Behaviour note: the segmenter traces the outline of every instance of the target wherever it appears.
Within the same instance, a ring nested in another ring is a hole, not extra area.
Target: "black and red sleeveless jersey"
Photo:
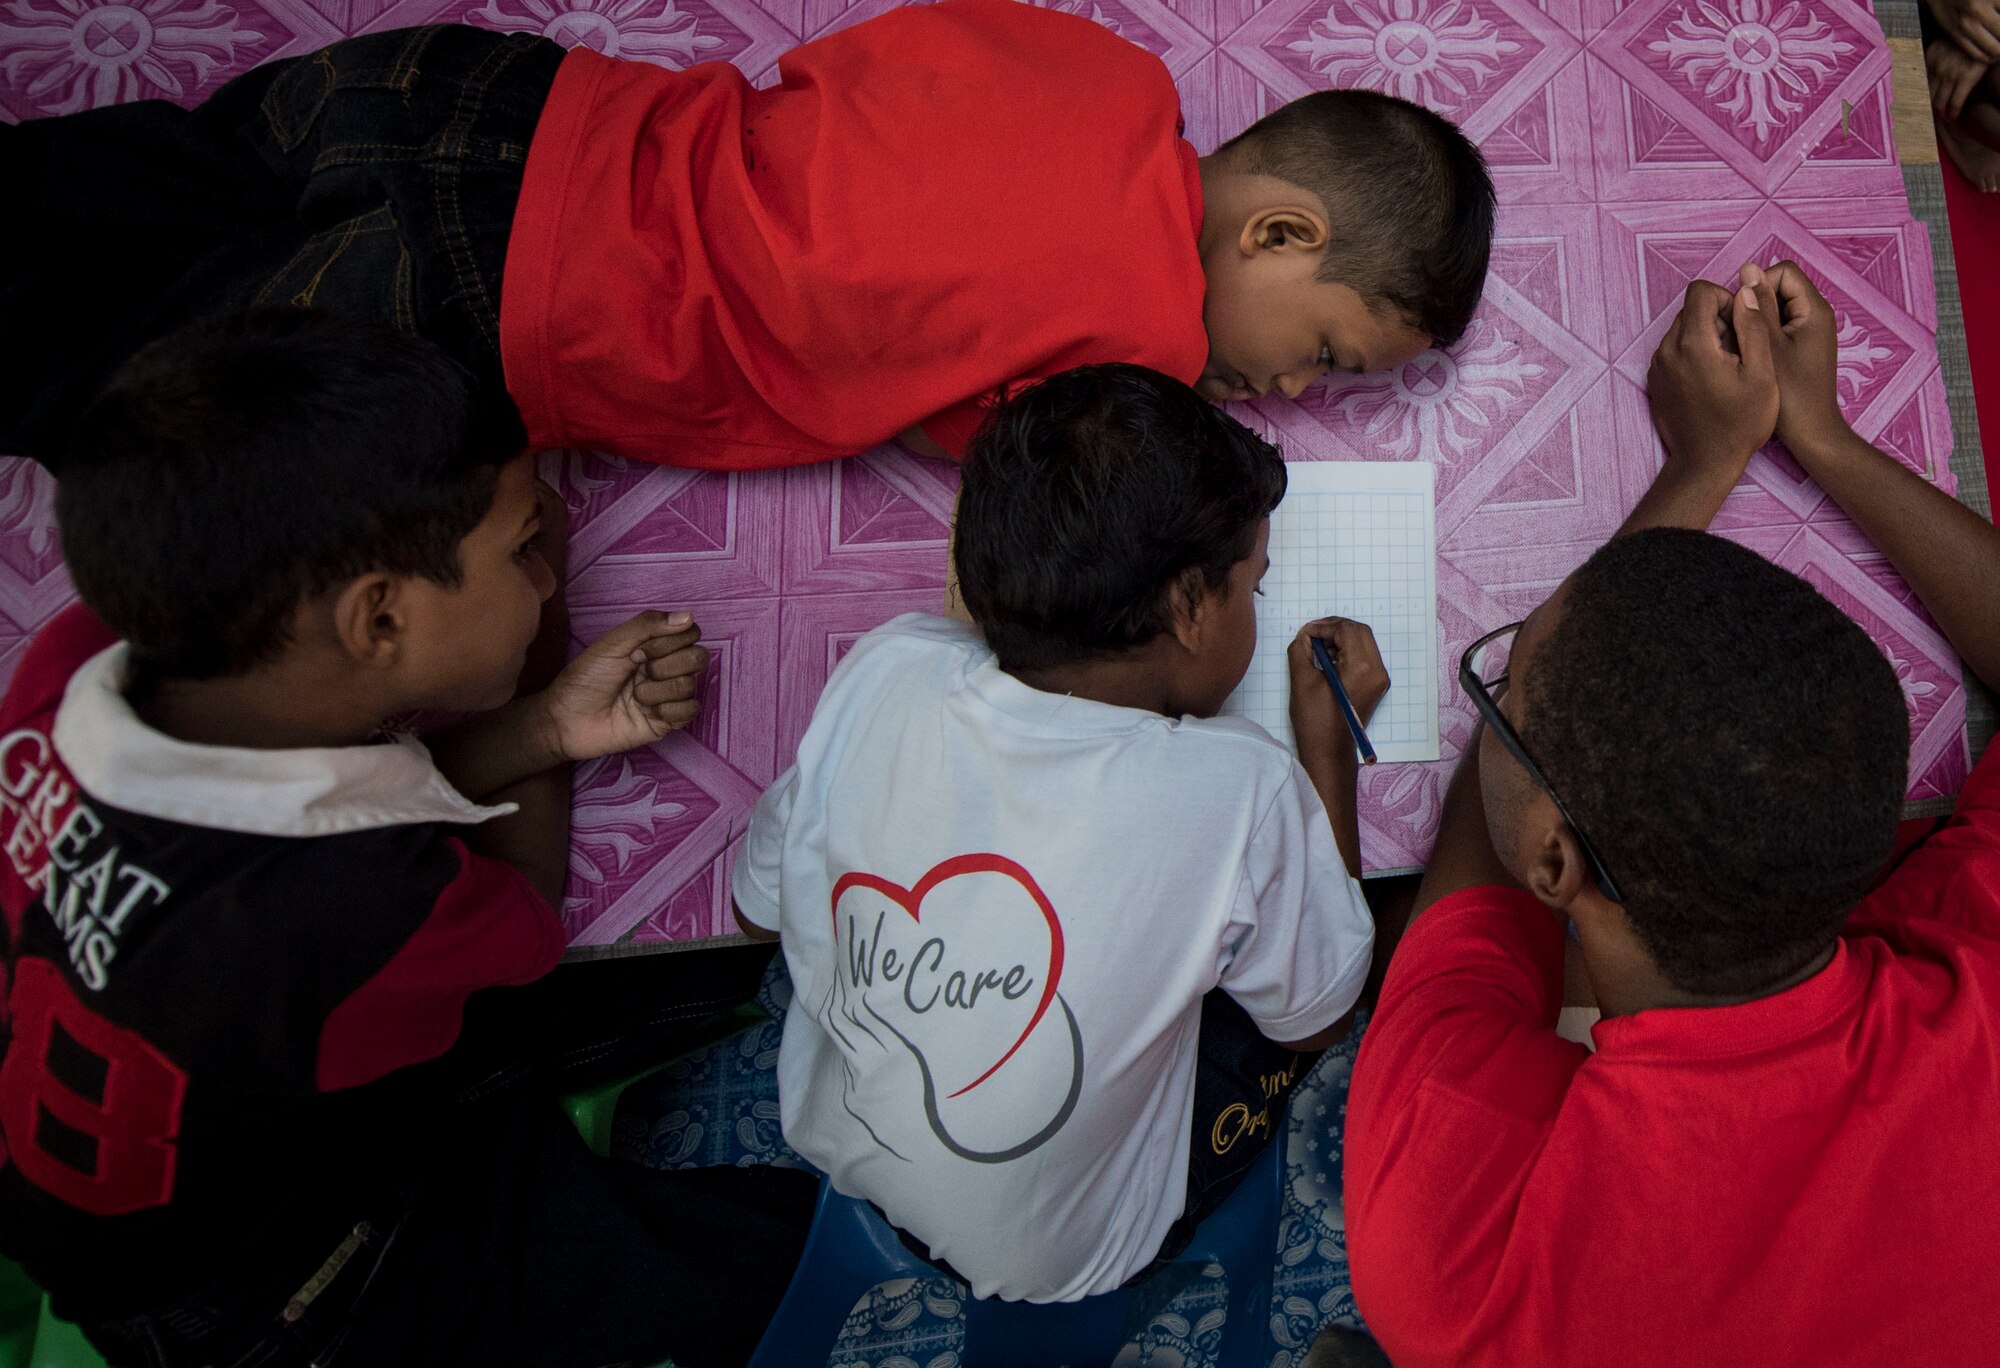
[[[439,1099],[406,1085],[413,1067],[446,1057],[458,1040],[466,998],[481,987],[528,982],[552,969],[561,954],[562,927],[545,900],[511,867],[470,854],[450,827],[501,814],[459,796],[413,740],[316,751],[258,751],[187,745],[147,728],[123,700],[125,649],[85,610],[58,617],[31,645],[0,708],[0,1250],[20,1261],[72,1319],[129,1316],[221,1281],[283,1273],[269,1264],[292,1250],[306,1274],[406,1163]]]

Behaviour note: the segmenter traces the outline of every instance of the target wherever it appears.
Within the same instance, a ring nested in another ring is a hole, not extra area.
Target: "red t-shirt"
[[[1527,894],[1489,887],[1452,895],[1422,915],[1399,948],[1353,1073],[1345,1156],[1346,1220],[1359,1310],[1399,1368],[1450,1365],[1918,1364],[1936,1368],[2000,1364],[2000,747],[1969,779],[1954,816],[1852,913],[1829,966],[1796,988],[1738,1007],[1647,1011],[1595,1026],[1596,1055],[1556,1036],[1564,939],[1558,919]]]
[[[1137,361],[1192,383],[1206,364],[1197,157],[1180,135],[1179,97],[1161,61],[1089,20],[1001,0],[955,0],[895,11],[798,48],[780,60],[780,85],[756,91],[732,65],[711,62],[680,72],[576,49],[561,64],[530,151],[505,267],[500,328],[506,377],[537,447],[582,446],[684,467],[739,469],[800,464],[864,451],[918,422],[947,449],[959,450],[981,416],[976,402],[1001,386],[1091,362]]]

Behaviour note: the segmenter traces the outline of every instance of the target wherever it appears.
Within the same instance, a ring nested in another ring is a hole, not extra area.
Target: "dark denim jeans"
[[[1283,1127],[1289,1100],[1319,1055],[1300,1054],[1266,1038],[1241,1006],[1220,988],[1204,997],[1194,1085],[1185,1211],[1166,1236],[1154,1267],[1170,1262],[1187,1247],[1199,1225],[1220,1207]]]
[[[10,211],[0,218],[0,315],[17,341],[17,364],[0,370],[0,449],[58,469],[66,430],[113,371],[138,348],[188,322],[255,305],[308,305],[429,338],[463,361],[503,403],[498,327],[501,272],[529,144],[563,51],[545,38],[447,25],[365,35],[305,56],[267,64],[233,80],[195,111],[152,100],[0,127],[0,182],[10,190]]]

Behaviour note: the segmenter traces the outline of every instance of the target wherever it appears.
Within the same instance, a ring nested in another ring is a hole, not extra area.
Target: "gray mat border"
[[[1940,168],[1937,164],[1904,165],[1901,171],[1913,217],[1929,231],[1937,306],[1937,344],[1954,443],[1949,465],[1958,482],[1960,501],[1990,519],[1992,508],[1966,347],[1961,297]],[[1996,731],[1996,698],[1967,671],[1962,674],[1967,696],[1966,737],[1975,763]],[[1918,0],[1876,0],[1875,13],[1888,37],[1919,40]],[[1951,811],[1953,799],[1936,799],[1908,805],[1909,816],[1936,815]]]

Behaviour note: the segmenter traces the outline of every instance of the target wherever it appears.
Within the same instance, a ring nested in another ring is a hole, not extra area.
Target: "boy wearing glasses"
[[[1346,1211],[1356,1294],[1365,1319],[1398,1366],[1495,1364],[1712,1365],[1785,1362],[1973,1364],[2000,1362],[1999,1075],[1993,1044],[2000,997],[2000,752],[1974,770],[1951,817],[1887,873],[1907,776],[1908,720],[1894,671],[1863,632],[1804,581],[1704,529],[1753,453],[1774,432],[1904,576],[1976,676],[2000,682],[2000,532],[1856,436],[1837,409],[1835,322],[1827,301],[1790,262],[1745,272],[1736,294],[1698,282],[1654,361],[1649,388],[1668,460],[1626,528],[1528,617],[1468,650],[1459,675],[1485,721],[1452,786],[1438,843],[1354,1071],[1345,1156]],[[1591,1051],[1556,1036],[1569,925],[1602,1015]]]

